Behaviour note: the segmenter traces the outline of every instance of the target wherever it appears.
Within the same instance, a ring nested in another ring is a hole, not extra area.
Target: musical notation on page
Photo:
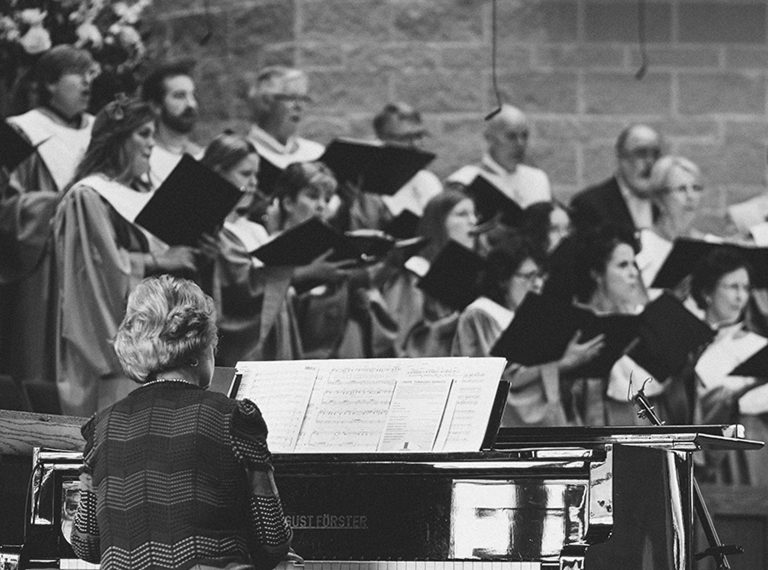
[[[502,358],[445,357],[441,358],[319,360],[238,363],[237,369],[241,377],[234,398],[250,398],[261,408],[268,425],[270,447],[276,452],[384,452],[477,451],[482,443],[505,362]]]
[[[256,403],[261,411],[269,430],[269,445],[272,452],[289,452],[295,448],[304,419],[310,396],[318,374],[318,369],[299,361],[267,361],[255,363],[250,363],[237,370],[247,381],[241,381],[238,390],[237,399],[250,399]]]

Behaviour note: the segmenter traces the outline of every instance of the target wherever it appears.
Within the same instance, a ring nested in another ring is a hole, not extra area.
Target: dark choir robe
[[[162,244],[149,238],[139,227],[126,219],[96,189],[112,197],[119,196],[126,200],[145,198],[141,193],[98,175],[92,175],[79,182],[68,191],[57,210],[54,225],[60,309],[56,332],[57,342],[57,383],[63,414],[86,417],[123,397],[138,385],[124,376],[111,343],[125,312],[127,297],[145,275],[145,253],[160,251]]]
[[[56,291],[54,249],[50,240],[52,220],[63,190],[70,181],[76,166],[82,157],[90,139],[93,117],[86,115],[81,129],[73,129],[59,124],[38,109],[8,120],[37,150],[0,182],[0,363],[0,372],[10,373],[19,381],[55,381],[55,343]]]
[[[305,359],[392,357],[395,353],[394,343],[399,330],[379,292],[360,283],[359,278],[354,275],[336,284],[321,285],[298,295],[295,302]]]
[[[219,235],[220,255],[215,263],[212,294],[217,310],[220,339],[216,357],[218,365],[233,366],[239,361],[270,360],[292,360],[302,358],[301,341],[292,302],[295,294],[290,284],[294,269],[286,266],[265,267],[248,253],[263,243],[256,232],[251,231],[258,225],[243,218],[234,223],[225,223]]]

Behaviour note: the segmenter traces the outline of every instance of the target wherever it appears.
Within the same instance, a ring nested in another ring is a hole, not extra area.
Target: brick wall
[[[672,151],[688,156],[701,165],[708,177],[709,189],[705,204],[709,214],[719,215],[725,205],[762,192],[766,181],[768,30],[768,11],[765,0],[645,0],[648,71],[641,81],[633,77],[641,63],[638,39],[638,0],[498,0],[498,80],[504,99],[525,109],[533,121],[529,159],[550,173],[557,196],[565,200],[577,189],[608,176],[613,168],[612,145],[619,130],[629,121],[646,121],[657,126],[666,136]],[[310,73],[315,102],[302,132],[325,143],[334,135],[369,136],[371,115],[388,100],[405,100],[422,109],[432,135],[429,144],[439,155],[432,168],[441,176],[478,156],[482,149],[483,116],[494,107],[491,70],[491,2],[482,0],[215,0],[205,14],[205,0],[156,0],[152,46],[159,55],[197,57],[203,122],[197,133],[202,142],[223,127],[244,127],[247,117],[237,79],[266,64],[283,63],[301,67]],[[204,47],[199,42],[210,28],[214,34]]]

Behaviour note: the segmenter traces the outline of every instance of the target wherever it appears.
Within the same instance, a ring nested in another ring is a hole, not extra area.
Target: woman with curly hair
[[[247,399],[239,401],[206,391],[212,376],[217,337],[216,318],[213,301],[193,282],[164,275],[143,280],[131,294],[114,343],[115,352],[127,376],[141,385],[126,397],[93,416],[81,429],[85,439],[84,462],[80,478],[81,496],[71,536],[72,548],[81,559],[100,564],[103,570],[131,568],[270,570],[287,554],[292,534],[285,518],[273,476],[271,457],[267,444],[267,427],[257,406]]]

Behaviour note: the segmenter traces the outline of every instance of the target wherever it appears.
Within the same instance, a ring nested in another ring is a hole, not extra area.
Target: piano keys
[[[396,561],[380,560],[362,561],[327,560],[323,561],[312,561],[308,560],[301,564],[290,562],[282,562],[275,570],[543,570],[540,562],[520,561]]]
[[[275,570],[540,570],[544,568],[541,563],[528,561],[404,561],[380,560],[362,561],[334,560],[313,561],[309,560],[302,563],[286,561],[279,564]],[[97,570],[101,566],[76,559],[62,558],[56,566],[56,561],[51,561],[52,568],[58,568],[62,570]]]

